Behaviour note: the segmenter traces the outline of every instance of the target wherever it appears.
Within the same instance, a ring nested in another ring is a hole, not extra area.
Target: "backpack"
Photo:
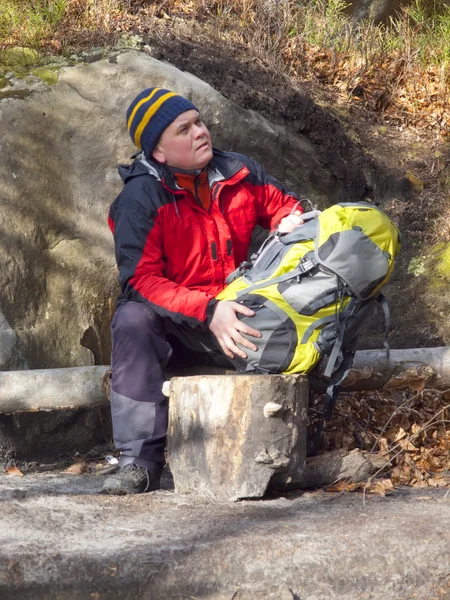
[[[384,343],[388,354],[387,334],[390,327],[389,309],[386,300],[380,291],[390,278],[400,246],[399,230],[384,212],[370,203],[339,203],[321,212],[315,211],[301,215],[305,222],[291,233],[273,232],[254,255],[227,278],[227,287],[216,297],[220,300],[234,300],[255,311],[253,318],[238,314],[241,320],[261,332],[262,338],[250,338],[257,347],[256,353],[246,347],[247,360],[235,356],[233,363],[238,372],[266,374],[309,373],[323,357],[328,356],[324,377],[329,378],[324,404],[326,418],[330,418],[339,387],[353,365],[358,333],[378,303],[383,307],[386,322]]]

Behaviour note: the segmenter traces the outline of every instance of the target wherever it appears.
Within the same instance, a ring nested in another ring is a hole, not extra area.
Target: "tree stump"
[[[305,465],[308,397],[308,378],[298,375],[212,375],[175,378],[170,381],[170,395],[168,452],[169,464],[174,478],[176,493],[194,493],[220,500],[233,500],[263,496],[270,481],[286,484],[295,483],[301,479]]]

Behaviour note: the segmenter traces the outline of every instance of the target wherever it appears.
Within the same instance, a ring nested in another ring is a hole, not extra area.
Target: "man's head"
[[[158,161],[173,167],[187,170],[202,169],[212,157],[212,146],[209,132],[200,117],[198,109],[187,99],[168,90],[160,88],[148,88],[139,94],[133,101],[127,111],[127,126],[131,137],[136,146],[144,151],[147,156],[152,156]]]

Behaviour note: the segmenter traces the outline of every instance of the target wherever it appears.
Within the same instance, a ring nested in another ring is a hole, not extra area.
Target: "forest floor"
[[[99,494],[104,476],[54,473],[33,474],[20,478],[0,477],[2,491],[0,523],[0,594],[3,600],[200,600],[330,600],[450,600],[450,575],[448,559],[450,540],[450,490],[400,488],[385,497],[322,492],[293,492],[256,501],[226,502],[173,493],[168,482],[159,491],[130,497],[112,497]]]

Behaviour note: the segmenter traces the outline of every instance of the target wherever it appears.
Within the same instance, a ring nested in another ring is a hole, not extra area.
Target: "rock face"
[[[308,394],[308,379],[298,375],[281,376],[241,375],[217,375],[175,378],[171,381],[168,453],[169,462],[177,492],[199,494],[220,500],[231,500],[263,496],[270,481],[281,484],[299,481],[303,473],[306,455],[306,437]]]
[[[195,77],[138,52],[127,52],[93,63],[63,69],[57,84],[43,92],[35,90],[23,99],[4,98],[0,102],[0,114],[2,133],[0,153],[0,224],[1,236],[0,307],[11,328],[15,332],[22,362],[17,367],[41,368],[79,366],[109,363],[110,345],[109,328],[117,289],[112,237],[106,225],[107,209],[122,187],[115,166],[118,162],[127,162],[134,149],[126,131],[124,115],[129,102],[143,87],[155,85],[174,89],[192,99],[203,112],[217,146],[249,154],[264,164],[267,170],[298,191],[305,193],[322,205],[337,200],[337,182],[319,163],[307,138],[290,135],[283,127],[273,125],[253,112],[241,109]]]
[[[0,370],[6,368],[10,362],[17,339],[15,332],[11,328],[5,317],[0,313]]]
[[[390,16],[394,16],[404,6],[411,5],[411,0],[353,0],[348,6],[347,11],[354,15],[358,19],[370,19],[376,22],[386,22]]]

